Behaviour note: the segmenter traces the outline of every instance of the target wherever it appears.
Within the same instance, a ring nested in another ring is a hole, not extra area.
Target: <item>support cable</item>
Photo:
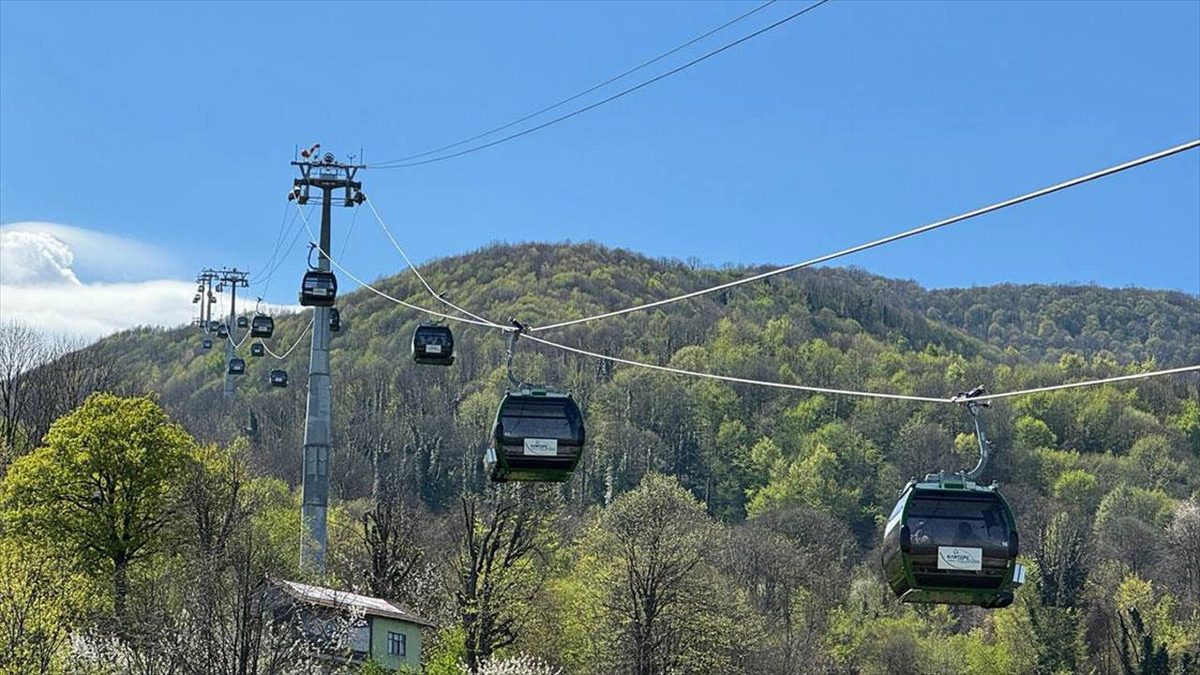
[[[270,256],[264,264],[256,269],[264,269],[269,268],[276,259],[283,241],[286,237],[285,230],[287,223],[288,209],[286,204],[282,215],[281,220],[272,252]],[[258,279],[251,279],[252,283]],[[293,216],[293,225],[295,220]]]
[[[278,258],[267,272],[254,282],[256,284],[262,281],[263,285],[259,292],[264,296],[266,296],[275,273],[291,254],[301,237],[303,230],[297,227],[291,241],[283,255]],[[298,215],[293,213],[292,222],[288,229],[288,233],[295,226],[298,219]],[[310,209],[315,207],[309,206]]]
[[[457,311],[464,315],[485,323],[500,326],[483,317],[477,315],[455,304],[433,289],[415,264],[411,260],[392,234],[384,221],[381,217],[370,198],[366,198],[366,203],[370,208],[381,228],[385,234],[424,287],[436,300]]]
[[[936,403],[950,403],[952,399],[910,395],[848,390],[764,381],[688,370],[636,361],[590,351],[557,343],[526,333],[525,338],[538,343],[562,350],[607,361],[680,375],[751,385],[818,393]]]
[[[1123,163],[958,215],[802,262],[797,263],[733,281],[669,298],[596,315],[537,327],[530,327],[529,332],[539,332],[613,317],[664,305],[692,298],[797,270],[888,244],[1000,210],[1153,162],[1200,147],[1200,140],[1194,140]]]
[[[981,394],[969,397],[960,396],[944,398],[839,389],[763,381],[682,369],[630,360],[557,343],[525,333],[524,337],[535,342],[566,351],[607,361],[680,375],[751,385],[858,397],[881,398],[922,402],[963,404],[978,401],[987,401],[1065,389],[1094,386],[1124,381],[1135,380],[1191,372],[1200,372],[1200,365],[1191,366],[1056,385],[995,394]]]
[[[344,239],[340,256],[344,257],[359,214],[360,209],[353,209],[353,214]]]
[[[264,343],[263,344],[265,352],[278,360],[283,360],[292,353],[312,328],[314,322],[310,320],[302,333],[290,347],[281,355],[272,351],[269,346]]]
[[[250,331],[248,330],[244,333],[240,341],[233,341],[233,331],[231,326],[229,329],[229,334],[226,339],[233,344],[234,350],[236,354],[237,351],[250,335]]]
[[[817,0],[817,1],[769,25],[722,46],[680,66],[596,102],[542,123],[487,143],[473,146],[457,152],[427,159],[399,163],[399,159],[366,166],[373,169],[388,169],[413,167],[451,159],[483,150],[524,136],[567,120],[618,99],[685,70],[723,52],[795,19],[824,4],[830,0]]]
[[[511,334],[520,333],[530,340],[550,347],[577,354],[616,363],[680,375],[764,387],[859,397],[934,403],[961,404],[977,401],[986,401],[1058,390],[1084,387],[1191,372],[1200,372],[1200,365],[1191,366],[1034,388],[996,394],[982,394],[974,396],[934,397],[843,389],[756,380],[645,363],[561,344],[529,334],[529,327],[515,323],[509,327],[483,319],[477,321],[444,314],[400,300],[367,284],[330,258],[330,262],[365,288],[386,299],[403,306],[447,319],[494,328]],[[510,335],[508,355],[511,359],[514,337]],[[439,297],[435,291],[426,286],[427,290],[435,297]]]
[[[364,281],[352,273],[333,258],[316,243],[319,239],[311,228],[305,214],[301,213],[301,217],[304,225],[313,239],[312,246],[329,260],[331,264],[361,286],[379,296],[405,307],[445,319],[505,330],[509,328],[491,322],[465,318],[439,312],[398,299]]]
[[[486,137],[551,111],[626,77],[684,49],[733,25],[774,4],[778,0],[767,0],[767,1],[686,42],[573,95],[546,106],[517,119],[462,140],[423,152],[380,163],[386,164],[406,162],[446,151]]]
[[[976,396],[962,397],[955,397],[954,402],[959,403],[968,403],[972,401],[988,401],[1067,389],[1093,386],[1125,381],[1138,380],[1162,376],[1195,372],[1200,372],[1200,364],[1162,370],[1070,383],[1033,388],[993,394],[981,394]]]

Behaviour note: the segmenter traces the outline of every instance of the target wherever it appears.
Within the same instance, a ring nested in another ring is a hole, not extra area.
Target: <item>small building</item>
[[[283,580],[271,580],[270,584],[277,590],[277,600],[273,604],[278,618],[288,617],[299,627],[306,640],[314,644],[327,655],[330,664],[360,664],[370,659],[382,667],[393,670],[406,666],[415,670],[420,668],[422,644],[421,629],[435,625],[392,601],[324,587]]]

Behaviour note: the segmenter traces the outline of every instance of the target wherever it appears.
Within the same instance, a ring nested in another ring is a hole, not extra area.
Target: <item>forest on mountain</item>
[[[424,672],[639,673],[1183,673],[1200,671],[1200,381],[1197,373],[1000,399],[982,414],[996,452],[984,480],[998,482],[1014,509],[1029,579],[1005,609],[902,605],[891,596],[878,562],[884,521],[909,478],[972,466],[979,457],[970,416],[958,405],[813,394],[680,376],[614,364],[519,340],[513,367],[522,380],[570,391],[584,410],[589,442],[574,477],[562,485],[492,485],[481,462],[505,382],[505,335],[491,328],[454,323],[456,360],[449,369],[415,365],[409,356],[412,332],[426,317],[362,288],[338,299],[343,329],[333,338],[333,440],[329,571],[313,582],[397,600],[441,627],[426,637]],[[7,324],[0,335],[0,672],[288,673],[303,655],[271,643],[252,622],[256,586],[265,578],[305,579],[298,566],[299,496],[308,353],[306,340],[286,359],[250,358],[233,403],[223,401],[224,350],[203,351],[196,327],[127,330],[80,350]],[[666,306],[539,334],[556,342],[637,361],[757,380],[941,398],[978,387],[1001,392],[1200,363],[1200,298],[1179,292],[1038,284],[934,290],[844,267],[803,270]],[[421,267],[430,284],[456,303],[502,324],[513,318],[534,327],[671,296],[766,270],[654,259],[592,243],[496,245]],[[409,271],[373,283],[389,296],[431,308],[437,304]],[[277,316],[271,348],[279,354],[304,335],[311,313]],[[130,435],[160,449],[153,454],[126,443],[110,457],[80,440]],[[110,536],[134,485],[140,490],[124,524],[129,537]],[[287,389],[270,388],[266,373],[282,366],[292,377]]]

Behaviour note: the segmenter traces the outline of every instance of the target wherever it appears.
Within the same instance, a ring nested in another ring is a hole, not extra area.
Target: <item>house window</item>
[[[391,632],[389,631],[387,636],[388,652],[389,655],[406,656],[406,635],[402,633]]]

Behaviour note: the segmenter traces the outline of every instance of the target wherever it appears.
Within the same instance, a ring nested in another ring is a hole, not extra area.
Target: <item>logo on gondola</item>
[[[980,571],[982,567],[982,548],[964,547],[938,546],[938,569]]]
[[[548,439],[526,438],[524,441],[524,455],[541,456],[557,456],[557,439]]]

